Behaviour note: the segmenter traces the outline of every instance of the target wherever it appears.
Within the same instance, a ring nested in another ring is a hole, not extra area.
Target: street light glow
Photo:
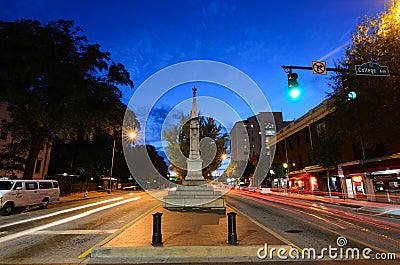
[[[132,128],[124,128],[123,131],[123,135],[122,135],[124,139],[125,139],[127,143],[132,144],[134,143],[138,136],[138,134],[136,130]]]
[[[138,134],[134,131],[131,131],[128,133],[128,137],[131,139],[135,139],[137,135]]]

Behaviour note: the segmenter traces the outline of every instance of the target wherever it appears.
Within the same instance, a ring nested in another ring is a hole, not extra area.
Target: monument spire
[[[198,88],[194,87],[192,88],[193,92],[193,97],[190,121],[190,146],[189,159],[200,159],[199,138],[199,126],[198,115],[197,106],[196,95],[197,89]]]
[[[191,113],[191,117],[190,117],[191,119],[199,117],[198,116],[197,105],[196,96],[197,88],[194,86],[192,89],[193,93],[193,97]]]

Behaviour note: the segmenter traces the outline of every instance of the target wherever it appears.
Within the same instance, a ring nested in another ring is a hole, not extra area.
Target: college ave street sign
[[[379,76],[390,76],[389,71],[387,66],[379,66],[378,64],[370,63],[363,63],[365,64],[355,66],[356,75],[360,75]]]

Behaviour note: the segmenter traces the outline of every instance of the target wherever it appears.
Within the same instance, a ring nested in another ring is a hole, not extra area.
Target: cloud
[[[344,52],[342,51],[346,48],[345,47],[351,44],[351,40],[349,40],[349,41],[337,47],[328,53],[324,55],[316,61],[323,61],[332,56],[340,52]]]

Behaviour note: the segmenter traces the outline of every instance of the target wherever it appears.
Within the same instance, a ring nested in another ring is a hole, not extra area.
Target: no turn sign
[[[326,67],[326,62],[322,61],[312,61],[312,70],[314,74],[327,74]]]

